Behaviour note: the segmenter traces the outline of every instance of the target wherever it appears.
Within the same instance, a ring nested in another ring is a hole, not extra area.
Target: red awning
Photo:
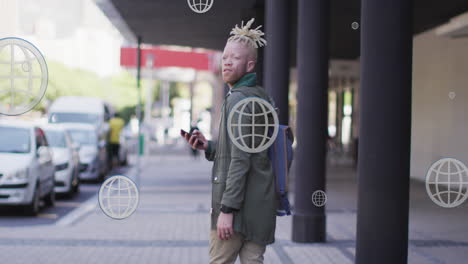
[[[152,47],[146,48],[147,47],[141,49],[141,67],[146,67],[146,61],[149,54],[154,56],[153,68],[170,67],[174,67],[191,68],[197,70],[217,71],[218,65],[216,62],[217,52],[213,51],[201,52],[195,52],[177,51],[165,49],[158,47]],[[120,65],[124,67],[135,68],[137,59],[137,47],[121,47]]]

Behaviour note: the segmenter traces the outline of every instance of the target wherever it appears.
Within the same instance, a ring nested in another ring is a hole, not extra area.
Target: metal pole
[[[290,48],[289,19],[289,2],[282,0],[271,0],[266,2],[266,39],[268,40],[268,44],[265,50],[265,87],[269,92],[275,102],[277,108],[279,108],[279,120],[280,124],[289,124],[289,103],[288,99],[289,87],[289,68],[290,64],[289,57]]]
[[[137,165],[137,169],[136,184],[139,185],[139,181],[141,169],[140,164],[140,155],[141,157],[143,151],[142,147],[141,130],[141,80],[141,47],[142,37],[138,35],[137,42],[138,40],[137,53],[137,79],[138,103],[136,109],[137,118],[138,122],[138,144]]]
[[[330,0],[299,0],[298,11],[298,45],[297,64],[298,70],[297,139],[298,143],[297,147],[296,164],[295,196],[292,239],[296,242],[326,242],[326,223],[325,206],[318,207],[313,204],[311,199],[314,191],[320,190],[325,191],[326,170],[325,166],[326,158],[327,111],[328,85],[329,45],[329,34]]]
[[[360,130],[358,172],[358,198],[356,263],[361,264],[377,263],[382,264],[407,264],[408,246],[409,188],[411,138],[411,101],[413,20],[412,1],[406,0],[381,1],[363,0],[361,10],[362,17],[361,38],[361,59],[362,65],[360,99]]]
[[[189,83],[190,101],[190,122],[189,126],[190,128],[192,127],[192,123],[195,121],[194,118],[194,106],[193,108],[194,100],[194,94],[195,84],[197,80],[197,74],[198,74],[196,70],[195,69],[194,77],[192,81],[192,82]]]

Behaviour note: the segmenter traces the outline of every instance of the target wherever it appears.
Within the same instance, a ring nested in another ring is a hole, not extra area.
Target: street
[[[95,183],[88,181],[82,182],[80,184],[80,192],[71,198],[64,197],[64,195],[57,194],[55,205],[52,207],[42,207],[40,213],[35,217],[25,215],[21,207],[0,207],[0,227],[22,227],[38,225],[52,225],[59,221],[73,210],[78,208],[95,195],[96,195],[100,187],[100,183]],[[110,172],[109,175],[125,174],[129,167],[118,167]]]

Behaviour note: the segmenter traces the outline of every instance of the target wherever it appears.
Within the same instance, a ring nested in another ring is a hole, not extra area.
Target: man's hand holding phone
[[[188,133],[187,131],[181,129],[181,136],[185,138],[187,142],[191,145],[193,149],[206,150],[208,147],[208,142],[204,136],[200,131],[196,130],[195,129],[192,133]]]

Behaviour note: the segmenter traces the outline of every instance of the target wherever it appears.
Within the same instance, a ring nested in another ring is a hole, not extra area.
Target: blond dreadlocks
[[[252,19],[248,21],[246,25],[244,27],[244,21],[242,21],[241,26],[240,28],[236,23],[236,26],[231,30],[230,35],[233,35],[228,39],[228,43],[230,41],[236,41],[243,42],[255,48],[260,48],[258,47],[266,46],[267,41],[263,38],[264,34],[260,29],[262,27],[261,25],[254,29],[250,29],[251,26],[255,20],[253,17]]]

